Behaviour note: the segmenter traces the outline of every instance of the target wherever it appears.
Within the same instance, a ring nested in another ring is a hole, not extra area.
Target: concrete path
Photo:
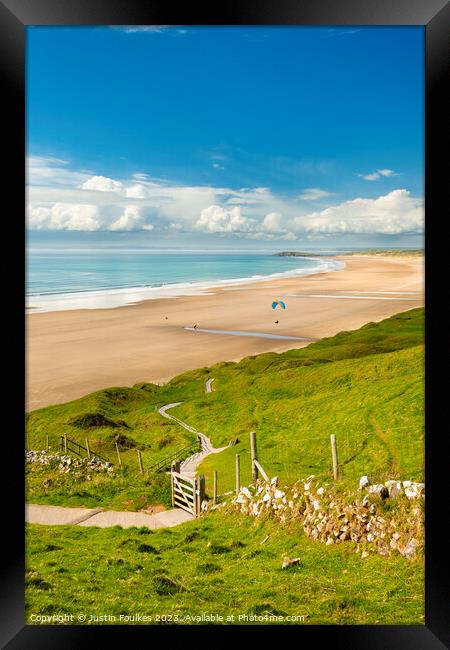
[[[209,378],[205,383],[205,393],[211,393],[212,391],[212,383],[214,380],[214,378]]]
[[[172,403],[164,406],[159,409],[159,412],[162,416],[175,421],[181,426],[187,430],[197,435],[201,444],[201,451],[189,457],[180,464],[180,471],[188,476],[192,478],[195,477],[195,471],[198,466],[208,455],[218,453],[228,448],[228,446],[220,448],[214,448],[211,443],[210,439],[204,434],[174,416],[167,413],[168,410],[183,403],[179,402],[177,403]]]
[[[66,525],[95,526],[103,528],[118,526],[125,528],[134,527],[146,527],[152,529],[172,527],[193,519],[193,515],[183,510],[178,508],[160,512],[152,515],[141,512],[133,512],[105,511],[101,508],[90,509],[86,508],[74,508],[46,505],[27,504],[25,510],[25,519],[28,523],[48,525]]]

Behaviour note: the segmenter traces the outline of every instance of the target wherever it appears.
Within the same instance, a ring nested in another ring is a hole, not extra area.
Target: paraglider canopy
[[[286,309],[286,306],[284,302],[280,300],[274,300],[272,303],[272,309],[274,309],[279,305],[280,305],[282,309]]]

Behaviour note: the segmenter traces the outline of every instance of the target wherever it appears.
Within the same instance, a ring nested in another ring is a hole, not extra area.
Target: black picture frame
[[[25,276],[24,254],[25,244],[22,207],[25,199],[25,27],[31,25],[152,25],[159,24],[198,25],[280,24],[303,25],[421,25],[425,27],[426,57],[425,201],[426,221],[426,301],[431,300],[433,279],[439,277],[439,262],[447,259],[442,240],[432,232],[440,221],[445,221],[448,179],[445,138],[448,106],[444,99],[449,47],[450,6],[445,0],[254,0],[238,0],[213,7],[185,2],[181,7],[154,0],[0,0],[0,67],[4,90],[2,94],[4,155],[7,162],[7,190],[11,200],[10,219],[14,224],[4,242],[4,250],[13,251],[17,262],[15,278],[4,290],[9,316],[3,324],[10,366],[4,360],[4,371],[11,379],[7,402],[9,420],[4,426],[2,470],[9,475],[4,492],[4,516],[8,524],[3,526],[2,578],[0,594],[0,625],[2,646],[11,650],[91,647],[110,638],[116,642],[155,642],[156,629],[145,626],[28,626],[24,624],[24,476],[23,457],[25,354],[23,287]],[[443,570],[447,562],[449,550],[439,495],[445,492],[448,461],[441,448],[446,432],[438,417],[446,405],[441,380],[429,371],[431,357],[443,358],[437,343],[441,334],[447,335],[437,318],[430,317],[427,309],[426,340],[426,476],[427,481],[425,624],[409,626],[296,626],[290,629],[301,642],[332,643],[333,648],[399,648],[436,650],[450,645],[448,587]],[[197,630],[208,631],[204,625],[187,628],[165,627],[163,631],[165,643],[191,639]],[[233,626],[222,626],[219,637],[226,643],[233,640]],[[264,627],[264,635],[274,632],[273,628]],[[276,627],[277,636],[287,629]]]

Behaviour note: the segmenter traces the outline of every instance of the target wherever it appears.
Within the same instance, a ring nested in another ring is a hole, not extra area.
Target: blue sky
[[[423,220],[423,28],[187,27],[113,28],[27,28],[27,105],[28,211],[29,229],[43,233],[56,230],[63,234],[89,232],[107,240],[123,238],[148,244],[232,246],[288,248],[372,245],[419,245]]]

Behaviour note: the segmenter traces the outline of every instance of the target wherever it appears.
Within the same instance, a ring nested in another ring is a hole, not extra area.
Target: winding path
[[[201,451],[196,453],[189,457],[181,463],[180,468],[183,474],[191,477],[195,477],[195,471],[198,466],[208,455],[218,453],[228,448],[228,446],[217,448],[213,447],[210,440],[207,436],[178,418],[167,413],[168,410],[181,404],[184,402],[178,402],[162,406],[159,410],[160,415],[176,422],[185,429],[197,435],[201,445]]]
[[[210,378],[206,380],[205,385],[205,393],[211,393],[212,391],[212,383],[214,380],[214,378]]]
[[[102,508],[75,508],[36,504],[26,504],[25,518],[28,523],[48,525],[64,525],[93,526],[106,528],[119,525],[124,528],[133,527],[144,527],[155,529],[175,526],[193,519],[191,514],[180,508],[174,508],[151,515],[143,512],[131,512],[107,511]],[[183,403],[182,402],[168,404],[160,408],[159,412],[163,417],[173,420],[185,429],[196,434],[201,444],[201,450],[182,462],[180,468],[184,474],[193,478],[197,467],[208,455],[221,452],[228,447],[217,448],[213,447],[209,438],[204,434],[174,416],[167,413],[168,410]]]

